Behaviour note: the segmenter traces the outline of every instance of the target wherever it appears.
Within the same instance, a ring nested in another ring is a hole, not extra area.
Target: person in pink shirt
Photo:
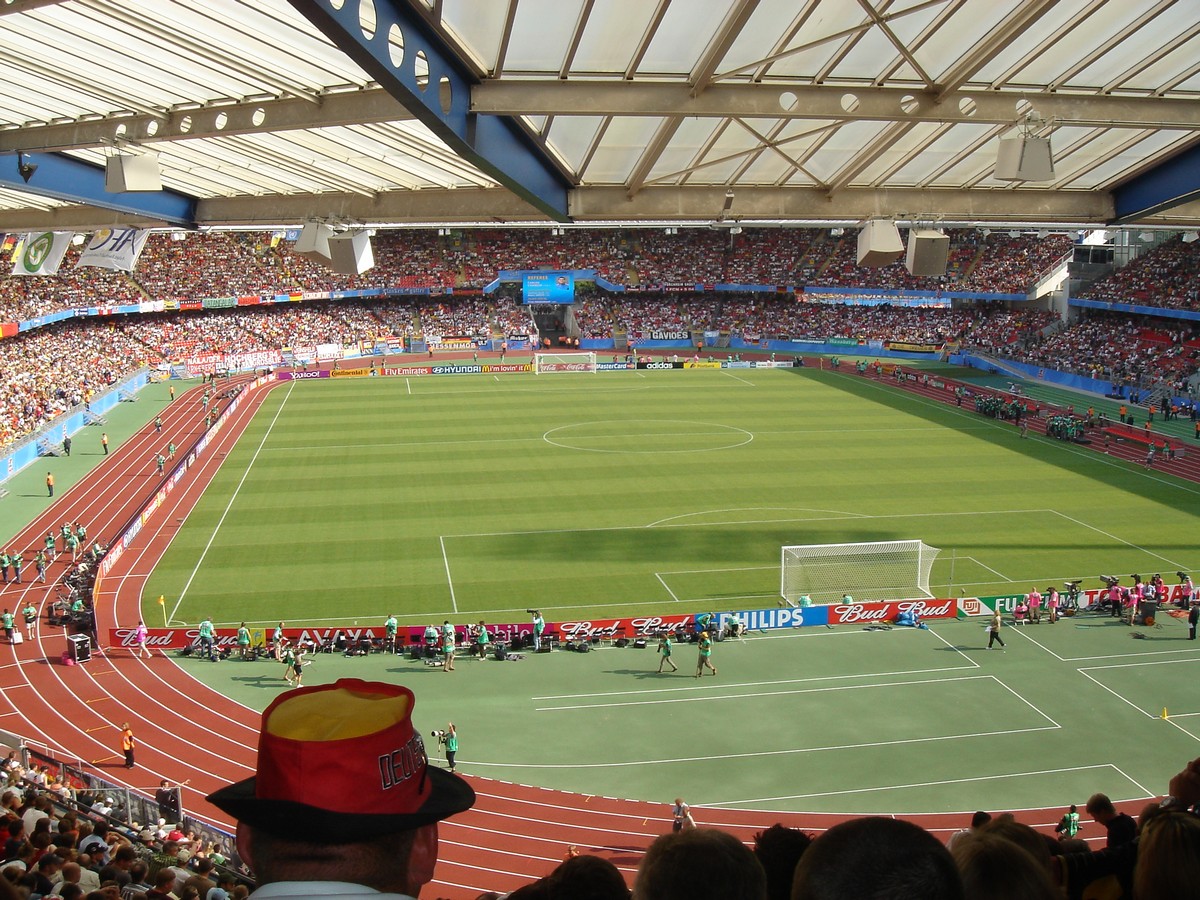
[[[1060,599],[1059,592],[1052,586],[1048,588],[1046,596],[1046,604],[1049,616],[1049,621],[1052,625],[1058,621],[1058,610],[1060,603]]]
[[[1035,624],[1041,623],[1041,614],[1042,596],[1035,587],[1031,589],[1030,593],[1026,595],[1026,603],[1028,607],[1030,621]]]
[[[143,620],[139,620],[138,624],[135,630],[135,639],[140,652],[138,655],[148,658],[152,656],[147,646],[148,633],[148,629]]]

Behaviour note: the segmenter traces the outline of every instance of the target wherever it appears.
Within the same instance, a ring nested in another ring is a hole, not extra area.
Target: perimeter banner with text
[[[838,624],[875,624],[894,620],[901,612],[910,611],[924,619],[953,618],[959,610],[955,600],[911,600],[883,603],[817,605],[808,607],[775,607],[711,613],[715,633],[722,634],[735,615],[748,632],[762,632]],[[545,636],[565,641],[626,638],[652,640],[662,633],[691,632],[698,630],[698,619],[702,614],[689,613],[621,618],[547,622]],[[382,624],[376,626],[344,628],[285,628],[283,633],[289,640],[354,647],[361,641],[379,642],[385,640],[385,629]],[[162,650],[177,650],[196,643],[199,629],[193,625],[175,628],[149,628],[148,646]],[[528,622],[488,625],[493,640],[510,643],[519,637],[524,641],[532,637],[533,625]],[[131,648],[137,646],[134,628],[114,628],[109,631],[110,647]],[[423,643],[425,626],[401,626],[397,632],[404,646]],[[236,629],[218,628],[215,632],[218,647],[237,647]],[[264,645],[273,632],[256,626],[251,632],[252,647]],[[455,626],[458,644],[469,643],[468,627]]]

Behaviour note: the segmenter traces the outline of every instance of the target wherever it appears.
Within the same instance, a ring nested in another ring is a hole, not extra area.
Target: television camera
[[[449,738],[449,732],[444,730],[431,730],[431,735],[438,743],[442,745],[446,744]]]

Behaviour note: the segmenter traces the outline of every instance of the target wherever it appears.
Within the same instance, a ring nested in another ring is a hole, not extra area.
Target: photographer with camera
[[[446,730],[433,730],[430,735],[437,740],[444,748],[449,771],[454,773],[456,765],[455,759],[458,748],[458,741],[455,723],[449,722]]]
[[[532,616],[533,634],[533,646],[534,652],[539,652],[541,648],[541,641],[543,633],[545,629],[545,621],[539,610],[527,609],[527,612]]]

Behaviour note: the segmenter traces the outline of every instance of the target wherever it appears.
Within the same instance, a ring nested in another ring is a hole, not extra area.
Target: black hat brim
[[[262,799],[256,796],[256,778],[252,777],[225,787],[207,796],[207,801],[241,822],[278,836],[310,837],[335,835],[333,843],[348,843],[378,835],[415,829],[444,819],[471,808],[476,800],[476,793],[465,780],[454,774],[440,769],[428,768],[425,773],[432,785],[431,795],[417,811],[408,813],[384,814],[334,812],[291,800]]]

